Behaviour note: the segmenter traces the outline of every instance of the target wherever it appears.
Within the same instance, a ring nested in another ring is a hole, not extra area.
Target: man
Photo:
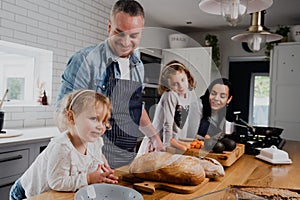
[[[133,0],[118,0],[111,10],[110,19],[108,23],[108,39],[96,46],[88,47],[77,52],[71,57],[62,76],[62,84],[58,98],[58,104],[64,95],[76,89],[92,89],[104,94],[110,98],[112,105],[112,117],[110,121],[113,129],[106,131],[104,138],[105,146],[104,144],[103,151],[111,167],[115,168],[129,163],[133,160],[135,155],[134,150],[138,137],[140,137],[139,130],[141,130],[144,134],[150,138],[156,151],[160,151],[164,148],[158,135],[152,125],[147,113],[143,108],[141,99],[142,95],[142,86],[144,75],[144,67],[141,61],[138,57],[138,52],[135,50],[138,46],[141,38],[142,30],[144,27],[144,11],[141,5],[137,2]]]

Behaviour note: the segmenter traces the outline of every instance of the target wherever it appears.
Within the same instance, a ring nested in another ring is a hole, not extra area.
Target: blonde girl
[[[109,126],[108,122],[111,110],[109,99],[101,94],[91,90],[77,90],[67,95],[64,99],[60,115],[60,122],[68,128],[62,135],[56,138],[52,139],[47,147],[36,159],[27,171],[15,183],[12,187],[10,193],[10,199],[21,199],[30,197],[50,190],[63,191],[75,191],[84,186],[96,183],[117,183],[117,177],[113,175],[114,171],[110,169],[102,152],[103,140],[101,137]]]

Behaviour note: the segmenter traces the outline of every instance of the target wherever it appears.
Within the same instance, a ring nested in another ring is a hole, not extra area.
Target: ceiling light
[[[261,12],[256,12],[251,14],[251,25],[247,30],[245,33],[239,34],[231,38],[232,40],[241,42],[245,42],[247,43],[249,48],[252,52],[256,52],[260,50],[264,47],[266,42],[270,42],[275,41],[282,39],[282,36],[277,34],[270,33],[266,27],[264,25],[264,17],[265,11],[259,11]]]
[[[201,0],[199,3],[199,8],[205,12],[212,14],[218,15],[222,15],[228,23],[232,26],[236,26],[242,19],[245,14],[253,13],[256,12],[264,10],[268,8],[273,4],[273,0]]]

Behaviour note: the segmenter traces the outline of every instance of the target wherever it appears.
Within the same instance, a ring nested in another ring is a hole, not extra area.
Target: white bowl
[[[188,46],[189,38],[187,35],[183,34],[170,34],[169,37],[169,42],[170,48],[186,48]]]
[[[112,184],[106,184],[102,183],[104,184],[94,184],[86,186],[78,190],[75,195],[75,200],[87,200],[85,199],[101,200],[105,199],[106,200],[116,200],[120,199],[125,200],[143,200],[143,198],[141,194],[135,190],[131,188],[123,186]]]
[[[298,42],[300,42],[300,25],[294,25],[296,26],[292,26],[290,30],[290,35],[293,41]]]

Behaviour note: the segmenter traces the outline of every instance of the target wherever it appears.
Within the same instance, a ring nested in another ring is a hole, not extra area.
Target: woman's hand
[[[113,175],[114,172],[115,171],[109,168],[105,167],[105,165],[100,165],[99,163],[97,170],[87,175],[87,180],[88,184],[103,183],[117,184],[118,182],[118,177],[117,177]]]

